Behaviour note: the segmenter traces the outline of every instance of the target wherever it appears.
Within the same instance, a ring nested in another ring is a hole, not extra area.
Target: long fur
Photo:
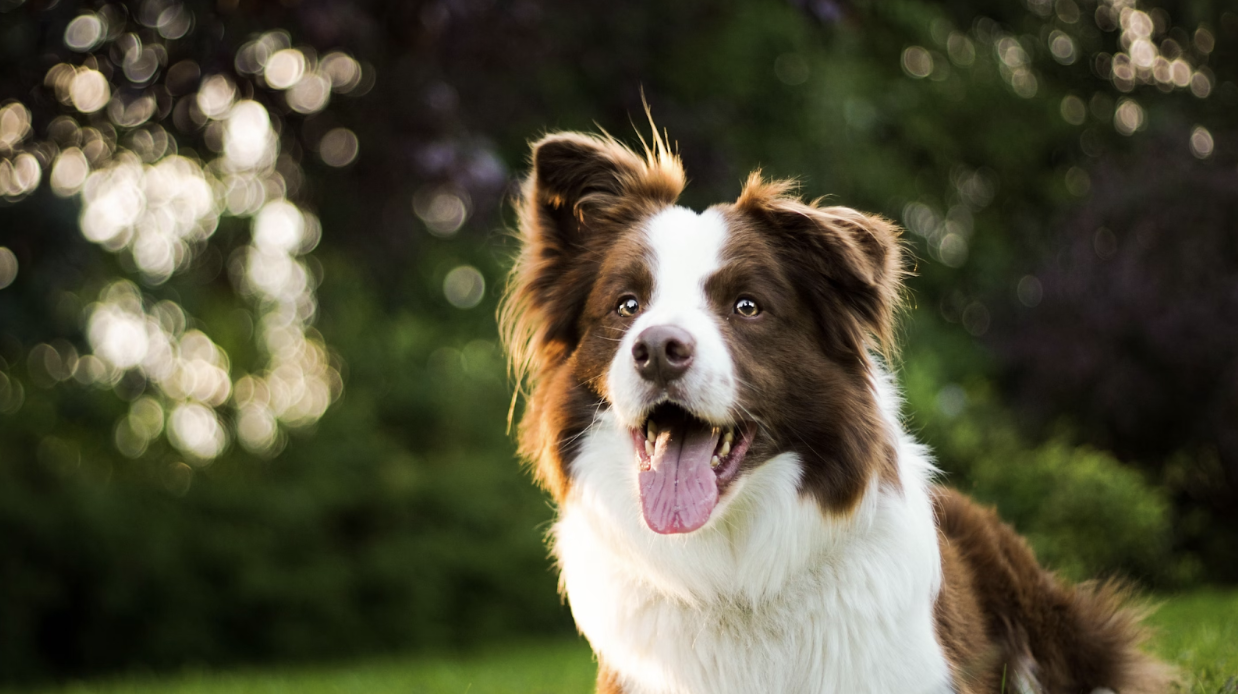
[[[896,225],[879,217],[799,199],[792,183],[751,176],[738,199],[698,214],[674,205],[686,182],[682,164],[656,133],[640,155],[612,138],[572,133],[551,134],[533,144],[532,167],[517,204],[521,247],[499,315],[513,377],[528,399],[520,427],[520,452],[559,507],[551,541],[574,617],[599,657],[598,691],[610,694],[715,694],[763,692],[1028,692],[1050,694],[1101,691],[1141,694],[1166,691],[1173,671],[1140,650],[1146,635],[1126,589],[1112,583],[1068,585],[1038,565],[1026,543],[993,512],[934,482],[931,456],[902,428],[897,388],[875,353],[891,354],[907,262]],[[641,514],[641,445],[657,407],[669,402],[702,426],[740,430],[746,452],[732,472],[717,471],[718,502],[703,527],[681,534],[656,534]],[[633,349],[641,330],[666,324],[686,333],[695,346],[690,370],[672,386],[651,381],[632,365]],[[756,301],[763,309],[750,317],[733,312],[738,297]],[[638,313],[616,311],[619,300],[641,307]]]

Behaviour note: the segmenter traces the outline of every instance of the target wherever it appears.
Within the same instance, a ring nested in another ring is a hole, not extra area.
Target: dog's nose
[[[641,332],[632,350],[634,361],[638,372],[644,379],[661,385],[665,385],[681,377],[693,362],[695,343],[689,332],[677,327],[668,325],[651,326]]]

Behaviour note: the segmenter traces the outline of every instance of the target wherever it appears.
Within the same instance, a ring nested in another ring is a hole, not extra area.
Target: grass
[[[1167,598],[1148,621],[1156,630],[1153,649],[1163,658],[1178,665],[1184,677],[1182,692],[1192,694],[1238,694],[1238,591],[1205,590]]]
[[[173,675],[130,676],[79,683],[34,691],[41,694],[460,694],[585,694],[592,691],[596,668],[587,643],[580,640],[518,645],[474,656],[428,656],[368,660],[336,666],[309,667],[277,666],[262,669],[219,672],[189,672]]]
[[[274,667],[253,670],[188,672],[171,675],[134,675],[26,691],[22,694],[351,694],[586,694],[592,691],[594,666],[587,644],[580,640],[518,645],[471,656],[425,656],[369,660],[345,665],[313,667]],[[1238,590],[1206,590],[1167,598],[1149,621],[1157,632],[1153,648],[1164,658],[1179,665],[1186,677],[1182,694],[1238,694]]]

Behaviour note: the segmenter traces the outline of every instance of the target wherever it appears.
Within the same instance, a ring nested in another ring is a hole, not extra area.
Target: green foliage
[[[999,506],[1004,518],[1024,533],[1043,562],[1076,581],[1112,572],[1166,581],[1170,526],[1167,501],[1133,469],[1123,467],[1109,455],[1084,447],[1073,447],[1058,439],[1031,450],[995,448],[978,456],[971,471],[971,492],[978,500]]]
[[[369,279],[327,253],[322,260],[336,280],[321,296],[332,341],[351,356],[345,405],[331,409],[312,435],[294,436],[280,457],[266,462],[236,450],[185,479],[165,476],[171,465],[140,465],[65,434],[33,456],[7,454],[0,463],[0,535],[6,539],[0,558],[0,672],[6,680],[80,673],[123,666],[165,668],[186,664],[335,657],[412,647],[439,648],[525,634],[570,634],[571,621],[560,601],[540,534],[552,512],[511,456],[504,425],[508,401],[503,367],[492,338],[490,316],[479,308],[475,326],[464,320],[451,324],[426,316],[452,307],[413,306],[385,312]],[[0,419],[0,438],[14,439],[40,410],[25,408],[18,419]],[[88,397],[93,392],[69,386],[54,392]]]
[[[1061,435],[1038,445],[1030,444],[1018,430],[1011,415],[996,402],[986,381],[976,380],[967,388],[943,384],[943,374],[931,372],[940,363],[928,355],[909,355],[905,364],[912,421],[923,427],[922,435],[935,451],[948,483],[965,491],[984,503],[995,505],[1003,518],[1028,538],[1040,561],[1074,581],[1115,574],[1169,586],[1189,579],[1188,568],[1171,558],[1171,514],[1165,492],[1148,481],[1138,470],[1124,466],[1105,452],[1072,444]]]

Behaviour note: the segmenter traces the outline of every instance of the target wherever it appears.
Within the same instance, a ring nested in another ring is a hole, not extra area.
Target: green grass
[[[586,694],[592,691],[595,664],[583,640],[511,646],[469,656],[425,656],[368,660],[349,664],[314,667],[277,666],[262,669],[215,672],[189,672],[172,675],[127,676],[22,692],[28,694],[352,694]],[[1158,611],[1149,620],[1157,633],[1154,643],[1155,651],[1181,668],[1186,677],[1183,694],[1238,694],[1238,590],[1220,591],[1205,590],[1166,598]]]
[[[1206,590],[1167,598],[1148,621],[1156,630],[1154,649],[1163,658],[1178,665],[1184,677],[1182,691],[1191,694],[1238,694],[1238,590],[1223,591]]]
[[[35,690],[40,694],[423,694],[586,694],[592,690],[596,668],[588,645],[581,640],[511,646],[482,655],[435,657],[428,656],[369,660],[335,666],[310,667],[276,666],[262,669],[219,672],[196,672],[159,676],[132,676],[79,683],[61,687]]]

